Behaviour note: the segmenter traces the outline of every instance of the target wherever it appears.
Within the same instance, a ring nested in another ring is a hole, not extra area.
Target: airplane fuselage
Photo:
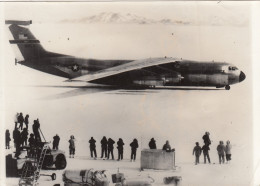
[[[164,64],[154,67],[148,67],[144,73],[139,71],[128,73],[123,73],[116,76],[93,81],[93,83],[102,84],[126,86],[127,85],[154,86],[210,86],[218,88],[237,83],[245,79],[244,73],[231,64],[223,62],[201,62],[186,60],[181,60],[177,62]],[[70,56],[62,56],[60,57],[51,57],[29,60],[20,62],[20,64],[51,74],[71,79],[102,70],[134,61],[135,60],[102,60],[78,58]]]

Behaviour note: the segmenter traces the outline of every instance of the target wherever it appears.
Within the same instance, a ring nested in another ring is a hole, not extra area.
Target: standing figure
[[[118,153],[118,161],[123,159],[123,153],[124,147],[123,149],[124,143],[123,141],[120,137],[117,143],[118,147],[117,145]]]
[[[29,142],[30,150],[28,155],[30,156],[28,157],[35,157],[36,155],[35,148],[35,144],[36,146],[35,141],[34,135],[35,134],[31,133],[28,141]]]
[[[231,149],[232,147],[229,140],[226,142],[225,152],[226,154],[226,158],[227,164],[231,159]]]
[[[105,136],[104,136],[101,141],[101,157],[102,159],[104,154],[106,156],[103,158],[107,158],[107,140]]]
[[[14,117],[15,128],[17,128],[18,121],[19,113],[17,112]]]
[[[56,136],[53,137],[53,148],[54,150],[58,150],[58,149],[60,138],[57,133]]]
[[[199,158],[201,154],[201,147],[200,147],[198,142],[196,142],[196,145],[193,150],[193,156],[195,153],[195,165],[199,164]]]
[[[204,157],[204,162],[206,165],[206,158],[207,158],[209,163],[212,163],[210,162],[209,151],[210,149],[208,145],[204,145],[202,148],[203,153]]]
[[[139,147],[137,139],[134,139],[133,142],[130,143],[131,149],[131,162],[136,160],[136,152],[138,147]]]
[[[211,141],[209,137],[210,133],[209,132],[205,132],[205,135],[201,138],[204,140],[204,144],[209,146],[211,143]]]
[[[5,135],[5,139],[6,149],[10,149],[10,140],[11,142],[10,133],[8,129],[7,128]]]
[[[21,138],[22,146],[27,146],[28,132],[26,128],[25,127],[21,133]]]
[[[16,143],[15,141],[16,147],[16,151],[15,156],[18,160],[19,159],[20,151],[20,147],[22,142],[21,141],[21,134],[19,130],[18,129],[14,129],[16,130],[16,135],[15,133],[16,137],[15,136],[16,140]]]
[[[26,128],[27,130],[28,128],[29,120],[29,116],[28,113],[25,117],[24,124],[25,122]]]
[[[113,146],[115,142],[115,141],[110,138],[109,138],[107,143],[108,145],[108,154],[107,158],[108,160],[111,153],[112,159],[113,160],[114,160],[114,156],[113,152],[114,146]]]
[[[73,135],[71,135],[69,142],[69,148],[70,158],[74,158],[75,152],[75,139]]]
[[[23,127],[24,118],[22,113],[20,113],[20,115],[18,117],[18,122],[20,125],[19,127],[22,131]]]
[[[90,145],[89,148],[90,146],[91,158],[93,158],[93,152],[95,157],[94,159],[98,158],[97,157],[96,148],[96,143],[95,145],[96,141],[92,136],[90,140],[89,141]]]
[[[168,140],[167,139],[166,144],[165,143],[162,150],[165,150],[167,152],[171,152],[172,150]]]
[[[16,147],[17,141],[20,135],[20,133],[18,129],[19,128],[15,128],[13,132],[13,135],[14,147]]]
[[[37,142],[41,142],[41,139],[39,131],[40,127],[40,125],[39,120],[34,120],[34,124],[32,126],[33,131],[35,138],[35,139]]]
[[[225,153],[225,147],[222,140],[221,142],[220,140],[219,146],[218,144],[217,149],[219,157],[219,164],[226,162],[225,161],[224,157]]]
[[[156,149],[156,142],[153,137],[152,139],[151,137],[150,143],[149,141],[149,145],[150,149]]]

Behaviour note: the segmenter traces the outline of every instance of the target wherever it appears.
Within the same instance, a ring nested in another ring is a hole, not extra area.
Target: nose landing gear
[[[225,88],[226,90],[230,90],[230,86],[228,85],[226,85]]]

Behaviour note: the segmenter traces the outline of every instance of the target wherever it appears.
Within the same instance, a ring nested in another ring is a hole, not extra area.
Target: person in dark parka
[[[25,127],[21,133],[21,140],[22,146],[27,146],[28,135],[28,131]]]
[[[171,152],[172,150],[168,140],[167,140],[165,144],[164,145],[162,150],[165,150],[167,152]]]
[[[155,142],[154,138],[152,138],[149,143],[150,150],[151,149],[156,149],[156,140]]]
[[[200,147],[198,142],[196,142],[196,145],[193,150],[193,156],[195,153],[195,165],[199,164],[199,158],[201,154],[201,147]]]
[[[35,139],[37,142],[41,142],[41,139],[39,131],[40,127],[40,124],[38,119],[36,120],[34,120],[34,124],[32,126],[33,131]]]
[[[23,130],[23,126],[24,118],[22,113],[20,113],[20,115],[18,117],[18,123],[21,125],[17,128],[21,128],[19,129]]]
[[[17,128],[16,131],[17,129],[16,135],[15,139],[16,137],[16,151],[15,156],[18,160],[19,159],[20,151],[20,147],[22,143],[21,134],[19,130]]]
[[[108,146],[108,154],[107,159],[109,159],[111,153],[112,160],[114,160],[114,156],[113,152],[114,146],[113,146],[115,142],[115,141],[110,138],[108,140],[108,144],[107,142]]]
[[[139,147],[137,139],[134,139],[133,142],[130,143],[131,149],[131,161],[135,161],[136,157],[136,152],[138,147]]]
[[[123,141],[120,137],[117,143],[118,147],[117,145],[118,153],[118,161],[123,159],[123,153],[124,147],[123,149],[124,143]]]
[[[10,149],[10,140],[11,142],[10,133],[8,129],[7,128],[5,135],[5,140],[6,144],[5,142],[6,146],[6,149]]]
[[[90,140],[89,139],[90,146],[91,158],[93,158],[93,152],[96,160],[97,157],[96,148],[96,143],[95,145],[96,141],[92,136]]]
[[[35,149],[36,144],[35,140],[34,135],[35,134],[31,133],[28,141],[29,143],[30,149],[29,153],[29,157],[35,157],[36,153],[34,147]]]
[[[225,147],[223,141],[220,141],[218,147],[217,145],[217,149],[219,157],[219,164],[223,163],[224,165],[225,161],[224,157],[225,153]]]
[[[204,142],[204,144],[209,146],[211,143],[211,141],[209,137],[210,133],[209,132],[205,132],[205,134],[202,138]]]
[[[56,136],[53,137],[53,148],[54,150],[58,150],[59,148],[58,149],[59,145],[60,138],[57,133]]]
[[[101,157],[102,159],[104,155],[104,158],[107,158],[107,140],[105,136],[104,136],[101,141]]]
[[[20,135],[20,133],[18,129],[19,128],[15,128],[13,132],[13,135],[14,147],[16,147],[17,141]]]
[[[29,120],[29,116],[28,113],[25,117],[24,124],[25,122],[26,128],[27,130],[28,128]]]
[[[202,148],[203,153],[204,157],[204,162],[206,165],[206,158],[207,158],[209,163],[212,163],[210,162],[209,151],[210,149],[208,145],[204,145]]]

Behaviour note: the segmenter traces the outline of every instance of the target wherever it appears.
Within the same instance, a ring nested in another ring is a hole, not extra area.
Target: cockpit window
[[[238,68],[234,66],[229,66],[229,70],[233,71],[238,70]]]

